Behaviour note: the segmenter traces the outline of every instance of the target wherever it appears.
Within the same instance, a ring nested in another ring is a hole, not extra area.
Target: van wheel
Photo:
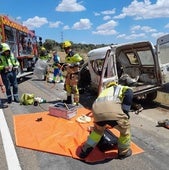
[[[145,102],[148,102],[149,103],[153,101],[157,96],[157,91],[149,93],[148,93],[146,97]]]

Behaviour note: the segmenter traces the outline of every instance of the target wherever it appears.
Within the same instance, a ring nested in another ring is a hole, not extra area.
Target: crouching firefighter
[[[132,155],[132,152],[130,148],[131,138],[130,130],[129,113],[133,98],[133,91],[127,86],[123,86],[119,85],[114,82],[110,82],[112,83],[108,83],[107,88],[103,90],[93,104],[92,108],[93,112],[94,120],[94,126],[93,130],[88,137],[87,140],[83,146],[79,155],[80,158],[84,158],[88,156],[89,154],[98,143],[104,134],[104,130],[106,129],[106,125],[108,125],[115,128],[120,132],[120,136],[117,143],[118,149],[118,159],[123,159]]]
[[[78,105],[79,101],[79,92],[78,85],[79,75],[80,67],[84,62],[83,58],[78,54],[77,53],[75,54],[72,49],[71,47],[72,45],[69,41],[65,41],[62,47],[64,48],[66,55],[65,61],[63,69],[67,72],[65,82],[65,89],[67,93],[67,99],[62,102],[64,102],[68,104],[73,104],[72,101],[71,94],[73,94],[73,99],[75,104]]]

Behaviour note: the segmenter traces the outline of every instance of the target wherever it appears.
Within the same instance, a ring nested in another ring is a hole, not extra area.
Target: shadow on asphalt
[[[23,78],[18,78],[17,80],[18,84],[19,84],[26,81],[31,79],[31,77],[21,77]]]

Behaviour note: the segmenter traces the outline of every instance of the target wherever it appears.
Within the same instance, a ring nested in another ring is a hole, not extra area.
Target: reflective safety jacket
[[[66,71],[69,73],[77,73],[79,71],[79,67],[82,63],[83,65],[83,58],[78,54],[73,54],[72,52],[72,55],[68,54],[65,59],[65,63],[69,65],[66,67]]]
[[[52,57],[48,54],[46,55],[39,56],[40,59],[43,60],[48,60],[48,62],[51,58]]]
[[[128,86],[114,85],[116,86],[112,86],[103,90],[93,104],[92,108],[93,110],[94,115],[94,119],[96,122],[108,120],[119,120],[120,118],[120,114],[121,116],[124,114],[122,110],[121,104],[123,100],[124,96],[125,93],[128,88],[129,90],[129,87]]]
[[[16,67],[20,65],[18,60],[17,59],[13,54],[14,53],[10,53],[10,56],[6,56],[2,55],[0,57],[0,71],[5,71],[5,68],[8,67],[10,68],[7,70],[12,71],[13,67]]]
[[[109,96],[113,98],[114,100],[119,99],[120,99],[121,103],[122,102],[124,97],[124,93],[127,92],[125,91],[131,88],[127,86],[117,85],[113,85],[115,86],[112,86],[108,88],[104,89],[98,97],[98,98],[105,97],[103,96],[107,97]]]

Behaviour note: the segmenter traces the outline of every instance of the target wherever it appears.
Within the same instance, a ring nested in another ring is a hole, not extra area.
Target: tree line
[[[81,51],[79,52],[85,53],[89,52],[91,50],[102,47],[107,46],[106,44],[97,44],[99,45],[93,44],[89,44],[75,43],[71,42],[74,50],[77,51]],[[48,39],[47,38],[43,44],[42,44],[48,51],[55,50],[59,51],[63,51],[62,47],[62,43],[59,43],[54,40]]]

